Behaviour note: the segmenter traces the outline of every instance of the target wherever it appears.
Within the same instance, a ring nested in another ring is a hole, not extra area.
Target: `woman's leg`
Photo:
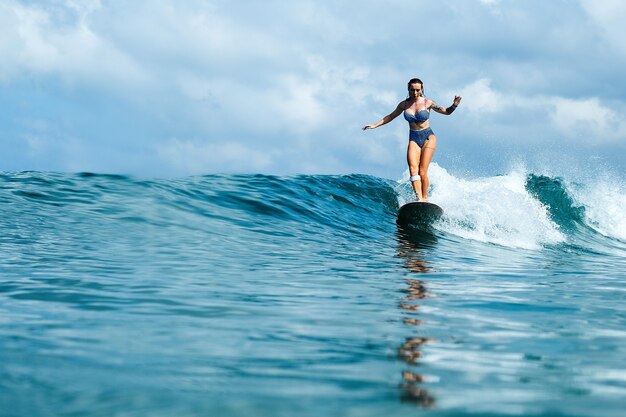
[[[407,160],[409,168],[410,176],[417,179],[411,181],[413,189],[418,199],[418,200],[422,200],[422,187],[418,175],[419,175],[420,159],[422,153],[420,147],[414,141],[410,140],[408,145],[407,152]]]
[[[436,146],[436,139],[435,135],[431,135],[424,145],[421,151],[419,162],[419,175],[421,179],[421,196],[423,197],[423,201],[427,201],[427,195],[429,184],[428,172],[428,168],[430,164],[434,154]]]

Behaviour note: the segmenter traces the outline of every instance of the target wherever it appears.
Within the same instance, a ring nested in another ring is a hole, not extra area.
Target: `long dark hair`
[[[421,96],[424,97],[424,87],[423,83],[420,79],[416,78],[412,78],[408,83],[407,85],[407,89],[409,89],[411,84],[418,83],[422,86]]]

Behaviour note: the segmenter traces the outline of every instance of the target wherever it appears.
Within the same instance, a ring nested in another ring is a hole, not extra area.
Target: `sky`
[[[369,174],[397,180],[405,172],[408,125],[401,117],[375,130],[362,131],[361,126],[378,121],[407,96],[407,81],[416,76],[424,81],[425,95],[446,108],[457,94],[464,99],[451,117],[432,113],[431,126],[439,139],[434,161],[447,170],[467,176],[505,173],[511,166],[520,165],[531,171],[578,172],[584,175],[599,166],[623,174],[626,168],[626,3],[621,0],[457,0],[438,1],[300,0],[184,0],[65,0],[31,1],[0,0],[0,158],[0,171],[80,171],[166,177],[221,173],[306,174]]]

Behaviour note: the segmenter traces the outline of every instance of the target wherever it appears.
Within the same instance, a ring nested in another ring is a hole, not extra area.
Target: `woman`
[[[428,121],[431,109],[446,116],[452,114],[461,100],[461,96],[455,96],[453,103],[450,107],[446,108],[441,107],[433,101],[424,97],[423,82],[415,77],[408,82],[409,98],[399,103],[395,110],[376,123],[364,126],[363,130],[376,128],[390,122],[402,113],[409,124],[410,129],[407,156],[410,174],[410,179],[418,201],[426,201],[429,183],[427,172],[436,147],[436,137],[431,129]]]

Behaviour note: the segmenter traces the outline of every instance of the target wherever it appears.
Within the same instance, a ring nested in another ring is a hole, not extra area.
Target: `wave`
[[[21,172],[0,174],[0,202],[4,203],[4,216],[0,222],[5,240],[9,236],[50,233],[52,237],[63,238],[62,228],[78,224],[91,225],[89,234],[99,234],[103,239],[130,224],[166,229],[172,227],[220,234],[225,239],[236,239],[227,230],[234,227],[272,235],[306,233],[312,239],[334,233],[345,237],[366,239],[392,232],[395,227],[395,215],[400,205],[408,201],[412,193],[408,182],[389,180],[366,175],[323,176],[211,175],[176,179],[146,180],[116,175]],[[431,200],[444,208],[445,216],[435,226],[438,233],[455,235],[461,238],[516,248],[535,249],[565,245],[620,248],[626,240],[626,192],[620,183],[582,184],[555,177],[515,170],[505,175],[467,180],[454,176],[434,163],[430,170],[432,188]]]
[[[626,193],[623,185],[616,180],[609,182],[605,180],[586,184],[552,176],[526,172],[519,167],[504,175],[471,179],[458,178],[436,164],[432,164],[429,173],[432,188],[430,200],[444,207],[445,215],[436,226],[438,230],[468,239],[516,248],[533,249],[563,245],[577,246],[582,249],[606,245],[614,249],[626,242]],[[400,204],[406,202],[413,193],[407,183],[408,171],[397,184]]]
[[[6,239],[12,236],[23,241],[39,241],[44,237],[48,243],[96,239],[100,241],[119,240],[119,234],[133,234],[136,241],[141,242],[141,235],[165,240],[168,229],[187,230],[190,236],[199,232],[221,239],[233,241],[258,238],[241,232],[273,236],[298,235],[300,239],[317,239],[333,234],[364,236],[390,232],[398,205],[391,181],[364,175],[336,176],[305,176],[281,177],[262,175],[212,175],[166,180],[145,180],[128,177],[86,173],[70,174],[32,172],[0,174],[0,202],[4,203],[4,215],[0,220],[0,226]]]

